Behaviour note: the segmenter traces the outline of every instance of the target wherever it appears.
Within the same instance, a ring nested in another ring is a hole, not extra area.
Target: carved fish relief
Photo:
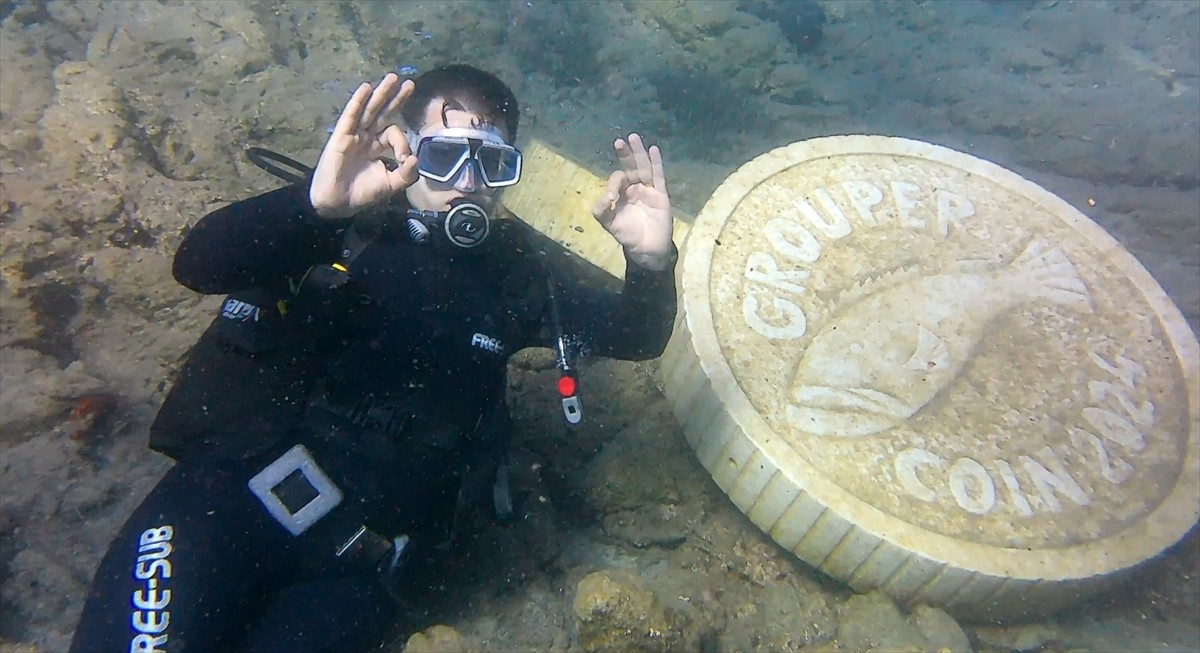
[[[880,283],[859,288],[819,330],[800,360],[790,387],[791,402],[786,409],[787,420],[799,430],[823,436],[858,437],[874,434],[899,425],[923,408],[954,380],[980,342],[990,322],[1024,304],[1043,301],[1078,311],[1091,312],[1091,300],[1088,290],[1064,252],[1040,239],[1032,241],[1013,261],[1000,267],[978,261],[962,261],[945,273],[921,276],[919,269],[891,276]]]

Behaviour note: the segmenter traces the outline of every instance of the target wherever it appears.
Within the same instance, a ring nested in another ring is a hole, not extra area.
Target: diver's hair
[[[415,78],[415,89],[400,111],[407,126],[417,132],[424,127],[425,115],[431,101],[441,97],[447,104],[440,109],[444,117],[445,110],[460,108],[477,114],[486,122],[503,129],[509,143],[515,142],[519,121],[519,108],[512,90],[495,75],[471,66],[462,64],[453,64],[428,71]]]

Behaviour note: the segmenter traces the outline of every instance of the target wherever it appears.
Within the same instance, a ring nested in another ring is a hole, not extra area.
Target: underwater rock
[[[408,639],[403,649],[404,653],[455,653],[469,649],[466,639],[457,630],[452,627],[439,624],[413,634]]]
[[[834,647],[838,651],[886,650],[891,651],[936,651],[940,653],[969,653],[973,650],[967,635],[954,619],[942,610],[924,605],[915,606],[907,618],[888,596],[877,591],[867,594],[853,596],[839,608],[839,625]]]
[[[808,67],[800,64],[783,64],[774,69],[768,83],[771,89],[770,96],[772,100],[786,104],[802,106],[812,104],[817,99],[813,84],[812,76]]]
[[[68,409],[64,402],[69,398],[83,396],[105,386],[84,364],[78,362],[64,366],[49,355],[43,354],[19,343],[6,343],[0,362],[0,377],[7,379],[21,379],[23,382],[8,382],[0,385],[0,404],[4,405],[0,413],[0,441],[7,444],[27,439],[45,431],[48,426],[59,420]]]
[[[603,520],[603,531],[610,537],[638,548],[660,547],[669,549],[677,547],[687,540],[687,526],[684,519],[680,518],[673,505],[649,506],[642,509],[615,513],[606,515]]]
[[[988,647],[1011,651],[1034,651],[1051,650],[1053,643],[1060,642],[1068,635],[1059,625],[1052,622],[1003,626],[984,626],[974,629],[975,634],[979,641]]]
[[[5,126],[3,143],[0,143],[0,151],[6,159],[12,157],[27,161],[37,156],[40,145],[36,138],[36,122],[53,100],[55,91],[53,76],[54,63],[46,53],[48,37],[44,34],[45,30],[29,29],[19,30],[10,25],[2,31],[6,52],[19,52],[20,56],[6,60],[3,65],[3,81],[0,85],[0,115],[4,116]],[[16,3],[3,3],[8,6]]]
[[[640,16],[662,28],[678,43],[693,46],[707,39],[718,37],[739,24],[738,9],[730,3],[718,2],[695,3],[676,0],[641,3],[633,3],[630,9],[631,13]]]
[[[883,593],[876,591],[868,594],[853,596],[839,608],[839,626],[836,639],[839,650],[850,650],[925,651],[930,649],[924,636],[909,622],[891,599]]]
[[[171,274],[172,259],[169,255],[154,251],[148,251],[111,246],[86,252],[86,267],[82,272],[82,278],[104,293],[105,306],[126,310],[147,320],[161,321],[164,317],[163,312],[184,302],[195,299],[188,290],[173,282]]]
[[[62,177],[82,177],[78,183],[90,178],[107,178],[118,171],[126,171],[145,165],[141,152],[129,136],[135,119],[127,97],[108,73],[88,62],[65,62],[53,70],[57,99],[40,120],[40,137],[49,161]]]
[[[1035,9],[1040,0],[983,0],[988,4],[998,9],[1003,9],[1020,12],[1025,12]]]
[[[120,405],[120,399],[117,395],[106,392],[91,392],[73,400],[73,407],[65,419],[56,429],[64,435],[78,442],[92,443],[108,425]]]
[[[790,578],[773,580],[762,585],[748,584],[752,591],[728,595],[723,601],[728,602],[728,624],[720,634],[722,649],[788,653],[820,649],[838,630],[837,621],[821,594]]]
[[[795,0],[781,1],[759,0],[746,0],[738,4],[738,10],[777,24],[787,40],[798,54],[806,54],[816,49],[823,37],[823,30],[827,20],[824,8],[814,0]]]
[[[700,69],[684,67],[667,67],[648,73],[646,78],[654,88],[656,100],[661,107],[672,114],[692,130],[709,131],[727,130],[731,126],[752,121],[755,114],[749,102],[749,95],[739,92],[725,78]]]
[[[605,570],[589,574],[578,583],[572,609],[579,624],[579,647],[588,652],[617,651],[625,652],[640,651],[648,652],[674,650],[680,646],[678,633],[673,622],[651,589],[639,578],[623,571]]]
[[[909,620],[918,630],[929,644],[929,650],[942,651],[947,651],[955,653],[970,652],[972,648],[968,637],[961,627],[951,616],[941,609],[925,605],[918,605],[911,610]]]

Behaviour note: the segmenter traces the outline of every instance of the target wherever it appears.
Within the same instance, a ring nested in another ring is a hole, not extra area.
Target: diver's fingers
[[[636,174],[636,163],[631,148],[625,139],[619,138],[614,141],[613,146],[617,156],[621,169],[629,175]]]
[[[628,145],[631,152],[635,173],[631,175],[631,180],[635,182],[639,182],[652,187],[654,181],[653,172],[650,158],[648,154],[646,146],[641,136],[636,133],[631,133],[628,138]]]
[[[351,135],[358,130],[364,109],[372,89],[370,84],[363,82],[354,92],[345,106],[334,127],[333,135]]]
[[[393,153],[397,156],[397,161],[401,161],[401,156],[409,156],[412,154],[408,139],[403,131],[396,124],[391,124],[386,127],[383,132],[379,135],[378,142],[385,148],[388,153]]]
[[[665,193],[667,192],[667,185],[664,165],[661,150],[657,145],[649,147],[648,153],[652,175],[653,187]]]
[[[384,109],[398,93],[399,79],[395,73],[387,73],[371,95],[367,105],[360,124],[369,129],[374,127],[376,120]]]
[[[412,155],[406,137],[399,127],[393,124],[387,127],[380,136],[379,144],[388,149],[388,152],[398,164],[396,168],[387,171],[389,182],[395,188],[406,188],[416,181],[418,174],[417,167],[418,159]]]
[[[606,227],[611,223],[615,213],[615,206],[622,192],[630,183],[625,171],[614,171],[611,175],[601,196],[597,199],[592,208],[593,217]]]
[[[397,190],[401,190],[406,189],[416,182],[418,176],[417,165],[417,161],[415,157],[409,156],[395,169],[386,171],[390,187]]]
[[[380,120],[389,121],[394,114],[399,110],[415,90],[415,83],[411,80],[405,80],[400,86],[399,91],[389,102],[385,107],[380,115]]]
[[[653,185],[652,171],[644,143],[639,134],[631,133],[627,139],[618,139],[613,143],[621,166],[631,183],[643,183],[647,185]]]

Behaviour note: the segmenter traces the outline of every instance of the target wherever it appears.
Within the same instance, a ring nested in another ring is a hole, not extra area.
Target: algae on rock
[[[585,651],[594,652],[614,651],[629,652],[635,651],[650,652],[690,649],[683,640],[678,616],[666,610],[650,588],[639,578],[627,572],[615,570],[605,570],[592,573],[579,581],[572,608],[579,625],[579,644]]]

